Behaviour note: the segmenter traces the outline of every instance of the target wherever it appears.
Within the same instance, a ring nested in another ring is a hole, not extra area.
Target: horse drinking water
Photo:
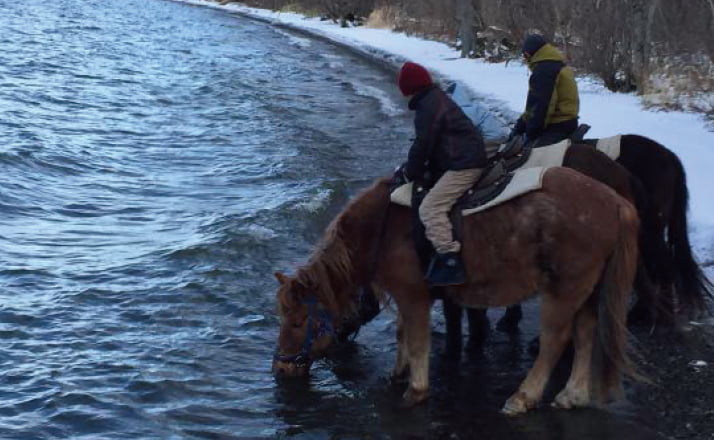
[[[605,185],[572,170],[556,167],[543,172],[541,189],[512,199],[502,204],[463,219],[463,257],[467,273],[467,284],[446,288],[446,295],[459,304],[472,307],[506,306],[518,303],[537,292],[542,295],[540,340],[542,347],[533,366],[520,386],[502,408],[506,414],[519,414],[533,408],[540,400],[547,381],[567,342],[574,339],[575,357],[570,377],[565,387],[555,398],[556,405],[563,408],[586,406],[595,401],[605,400],[621,388],[621,374],[633,372],[626,351],[626,311],[637,263],[638,218],[634,207]],[[372,283],[392,296],[398,308],[397,351],[394,376],[409,372],[409,385],[403,397],[405,404],[415,404],[427,398],[430,343],[430,310],[432,302],[415,250],[409,208],[390,204],[389,180],[382,179],[353,199],[331,224],[308,262],[291,277],[276,273],[280,285],[277,296],[281,326],[272,369],[277,376],[301,376],[307,374],[312,362],[323,355],[335,339],[333,329],[356,308],[359,287]],[[375,269],[372,263],[375,256],[379,263]]]

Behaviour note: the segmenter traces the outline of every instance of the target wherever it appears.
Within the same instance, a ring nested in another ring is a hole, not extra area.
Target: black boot
[[[456,252],[441,254],[436,254],[433,258],[427,272],[426,276],[429,282],[430,286],[447,286],[464,284],[466,280],[465,271],[460,255]]]

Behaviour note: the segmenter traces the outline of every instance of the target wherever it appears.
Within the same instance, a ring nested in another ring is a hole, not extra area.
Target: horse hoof
[[[535,402],[529,402],[526,396],[523,392],[518,392],[510,397],[506,402],[501,410],[501,413],[508,416],[515,416],[526,413],[529,409],[535,406]]]
[[[507,416],[511,416],[511,417],[520,415],[526,413],[527,409],[521,405],[516,403],[512,403],[510,400],[506,402],[501,410],[501,413]]]
[[[424,390],[420,391],[413,388],[409,387],[402,397],[401,407],[405,408],[409,408],[414,406],[426,400],[428,396],[428,390]]]
[[[556,397],[550,406],[557,408],[566,410],[575,408],[580,407],[586,407],[589,403],[589,399],[586,393],[583,392],[579,393],[576,391],[562,390]]]

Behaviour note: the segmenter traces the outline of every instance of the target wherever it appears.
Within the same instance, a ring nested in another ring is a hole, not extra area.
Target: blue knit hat
[[[536,34],[529,34],[526,38],[523,44],[522,49],[522,53],[527,53],[531,55],[535,54],[539,49],[547,43],[545,39],[542,35]]]

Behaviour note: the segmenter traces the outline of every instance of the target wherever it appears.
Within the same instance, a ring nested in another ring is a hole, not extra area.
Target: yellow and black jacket
[[[564,63],[564,57],[557,48],[550,44],[545,44],[529,58],[529,68],[532,72],[529,81],[529,91],[524,112],[519,119],[515,128],[516,133],[525,133],[529,139],[535,139],[539,137],[546,131],[556,131],[569,134],[576,130],[579,110],[579,97],[573,70]]]

